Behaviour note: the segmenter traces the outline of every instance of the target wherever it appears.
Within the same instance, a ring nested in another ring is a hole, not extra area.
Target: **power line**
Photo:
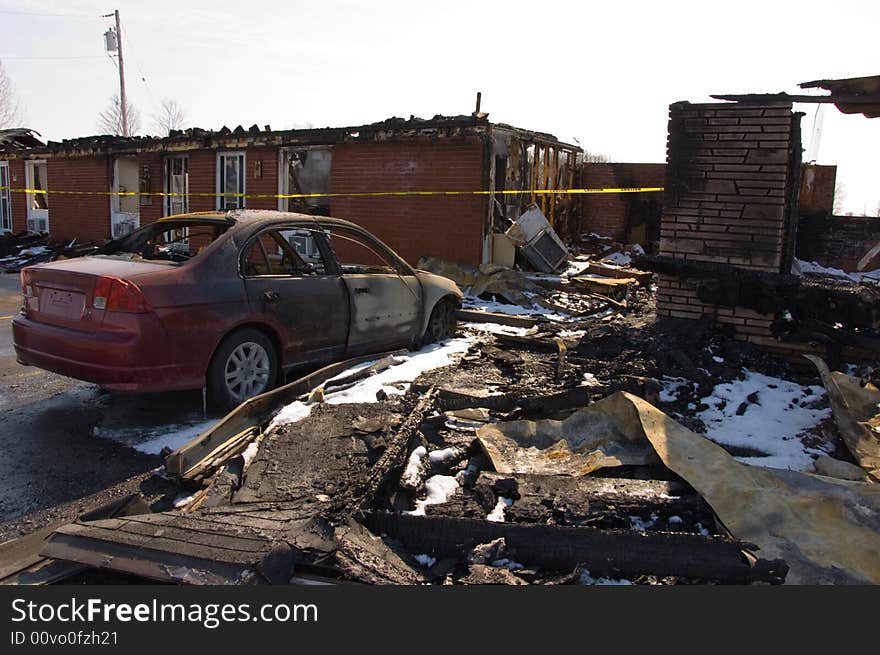
[[[11,15],[33,16],[50,17],[62,17],[66,18],[89,19],[97,18],[98,17],[93,15],[73,14],[47,13],[27,12],[0,10],[0,14]]]
[[[67,60],[90,59],[103,58],[103,56],[97,55],[93,55],[91,56],[10,56],[0,56],[0,60]]]

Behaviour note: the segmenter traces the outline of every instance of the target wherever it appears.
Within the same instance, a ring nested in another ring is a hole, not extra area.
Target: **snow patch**
[[[717,385],[711,394],[701,400],[709,408],[696,415],[707,427],[706,437],[721,445],[752,449],[768,455],[737,457],[740,462],[774,468],[813,471],[813,456],[823,454],[817,449],[806,447],[798,436],[832,415],[829,407],[815,408],[816,403],[825,400],[826,390],[820,385],[806,386],[744,369],[745,379]],[[752,403],[747,397],[757,393],[757,403]],[[745,403],[744,410],[739,408]]]
[[[504,510],[513,504],[514,500],[499,496],[497,503],[491,512],[487,515],[486,520],[494,522],[504,522],[505,520]]]
[[[377,402],[377,391],[382,390],[388,395],[402,395],[409,389],[409,384],[424,372],[451,364],[457,361],[456,355],[465,353],[474,342],[474,338],[455,338],[440,344],[432,344],[410,354],[395,359],[397,363],[387,369],[360,381],[352,387],[336,392],[329,390],[325,395],[325,401],[330,404],[365,403]],[[401,384],[405,388],[401,389],[394,385]]]
[[[416,509],[403,513],[413,516],[425,516],[425,508],[429,505],[436,505],[445,503],[449,498],[455,494],[459,487],[456,477],[443,475],[436,475],[428,478],[425,483],[426,495],[425,499],[416,500]]]
[[[216,424],[216,420],[185,424],[170,424],[152,428],[136,427],[114,429],[97,426],[93,428],[93,436],[112,440],[149,455],[159,455],[165,446],[172,450],[176,450]]]

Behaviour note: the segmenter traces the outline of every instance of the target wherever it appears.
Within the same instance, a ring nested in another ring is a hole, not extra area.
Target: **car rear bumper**
[[[204,373],[184,364],[162,362],[155,349],[142,334],[127,332],[85,332],[34,322],[20,313],[12,321],[14,347],[19,363],[34,366],[66,376],[94,383],[109,390],[133,392],[146,392],[201,388],[204,383]]]

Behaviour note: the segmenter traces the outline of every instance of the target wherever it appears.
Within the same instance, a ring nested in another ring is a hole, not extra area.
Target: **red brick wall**
[[[144,166],[148,166],[150,173],[150,181],[148,186],[145,190],[151,193],[159,193],[163,192],[164,168],[164,162],[160,153],[143,153],[138,156],[138,163],[142,171]],[[141,226],[146,225],[153,222],[162,216],[164,199],[161,195],[154,195],[141,198],[139,209]],[[150,204],[144,204],[145,200]]]
[[[50,235],[53,239],[63,241],[76,239],[80,242],[94,242],[101,243],[110,237],[110,199],[108,195],[70,195],[49,193],[49,227]],[[110,188],[109,159],[105,157],[59,158],[48,157],[47,161],[48,169],[48,189],[57,191],[66,190],[107,192]]]
[[[389,191],[418,191],[477,190],[483,187],[483,142],[477,137],[435,139],[411,139],[396,141],[342,143],[334,148],[331,172],[331,192],[338,193]],[[411,264],[415,264],[421,256],[432,256],[473,265],[481,264],[483,222],[486,211],[484,198],[480,196],[454,196],[398,197],[390,196],[370,198],[331,198],[331,216],[353,221],[375,234]]]
[[[278,193],[278,148],[259,147],[246,149],[246,194],[269,194],[274,195]],[[278,200],[274,198],[247,198],[246,207],[250,209],[269,209],[276,210],[278,206]],[[256,177],[258,165],[261,170],[261,177]]]
[[[188,170],[189,176],[189,189],[191,193],[216,193],[216,179],[215,175],[216,165],[216,152],[212,150],[189,152]],[[190,212],[211,211],[216,209],[216,198],[212,196],[190,196],[189,207]]]
[[[662,205],[662,192],[640,194],[596,194],[584,195],[581,199],[581,232],[592,232],[611,237],[619,241],[627,241],[627,227],[644,221],[643,213],[648,213],[649,205],[653,202],[653,213],[659,217]],[[581,165],[579,183],[581,188],[606,188],[663,187],[665,182],[666,164],[640,163],[595,163],[587,162]]]

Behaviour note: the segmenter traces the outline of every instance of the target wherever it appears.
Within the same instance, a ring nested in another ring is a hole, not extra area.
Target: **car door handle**
[[[266,302],[274,302],[278,300],[280,296],[277,292],[273,291],[265,291],[262,295],[263,300]]]
[[[367,287],[356,287],[354,290],[357,295],[370,293],[370,289]]]

